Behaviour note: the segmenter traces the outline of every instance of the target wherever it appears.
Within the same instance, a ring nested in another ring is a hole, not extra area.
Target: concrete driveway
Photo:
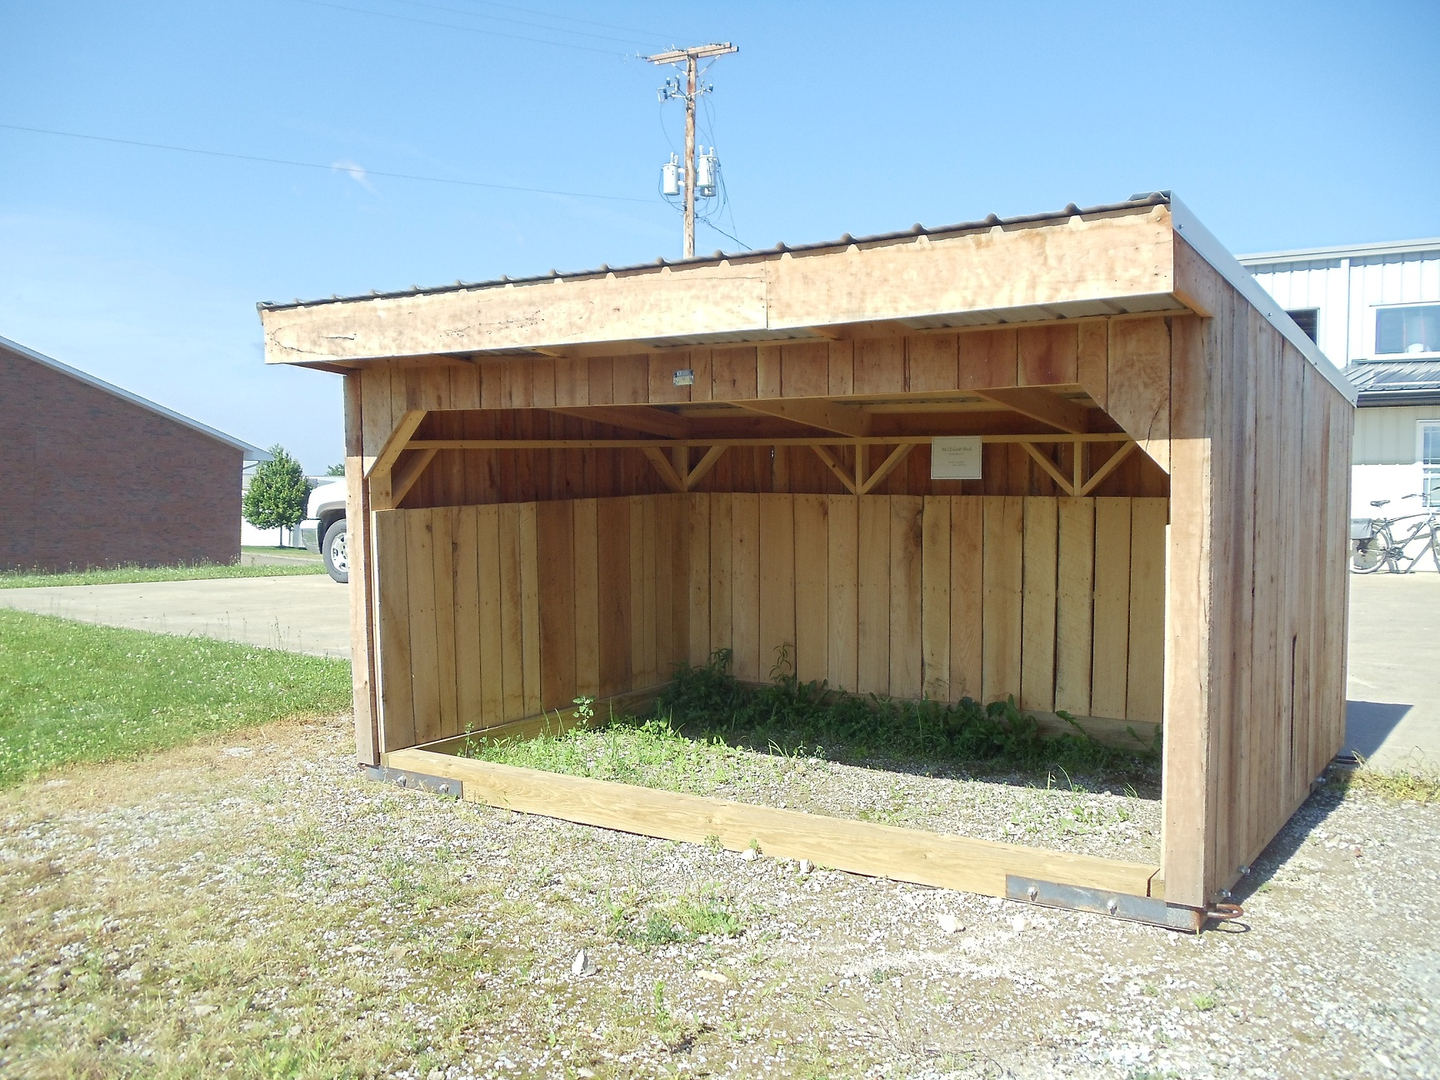
[[[1347,703],[1347,750],[1356,750],[1378,768],[1387,770],[1427,768],[1440,771],[1440,574],[1376,575],[1352,575]]]
[[[197,635],[324,656],[350,658],[349,589],[324,575],[52,587],[0,590],[0,606],[94,623],[182,635]]]

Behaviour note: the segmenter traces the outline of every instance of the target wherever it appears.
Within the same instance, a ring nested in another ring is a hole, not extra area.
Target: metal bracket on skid
[[[427,791],[431,793],[460,799],[463,795],[463,783],[456,779],[436,776],[382,766],[364,766],[364,772],[367,779],[388,783],[402,788]]]
[[[1167,904],[1164,900],[1077,886],[1066,885],[1012,875],[1006,875],[1006,894],[1009,899],[1060,909],[1090,912],[1191,933],[1198,933],[1206,920],[1206,912],[1197,909]]]

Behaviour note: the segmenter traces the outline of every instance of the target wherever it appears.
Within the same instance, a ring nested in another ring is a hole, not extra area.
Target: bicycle
[[[1354,573],[1375,573],[1383,567],[1392,573],[1412,573],[1417,563],[1429,552],[1440,571],[1440,507],[1424,513],[1398,516],[1393,518],[1352,519],[1350,570]],[[1406,554],[1410,546],[1428,532],[1428,537],[1422,548],[1413,556]],[[1383,499],[1370,502],[1378,511],[1391,501]],[[1402,525],[1402,535],[1396,540],[1396,525]],[[1411,494],[1406,499],[1419,497]],[[1414,522],[1413,526],[1401,523]]]

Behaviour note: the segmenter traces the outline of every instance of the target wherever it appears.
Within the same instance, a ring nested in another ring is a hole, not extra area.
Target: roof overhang
[[[1171,311],[1208,312],[1190,248],[1235,286],[1352,401],[1355,390],[1273,300],[1177,199],[1161,192],[1084,211],[1072,205],[1059,213],[954,226],[794,248],[517,281],[503,281],[387,295],[260,306],[267,362],[345,371],[380,360],[445,358],[472,362],[500,356],[557,356],[636,352],[663,348],[858,337],[901,332]]]

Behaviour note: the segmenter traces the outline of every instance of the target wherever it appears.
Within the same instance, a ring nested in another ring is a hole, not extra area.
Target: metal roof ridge
[[[537,284],[548,281],[594,278],[612,274],[653,273],[664,267],[690,268],[744,260],[763,259],[785,253],[808,253],[857,245],[872,245],[926,237],[947,236],[1007,225],[1023,225],[1078,216],[1095,215],[1166,204],[1172,200],[1168,190],[1136,194],[1124,202],[1081,208],[1070,202],[1062,210],[1002,218],[993,213],[978,221],[964,222],[930,228],[917,224],[905,230],[854,237],[847,233],[836,239],[799,244],[779,243],[770,248],[674,259],[660,257],[651,262],[614,267],[603,263],[597,268],[564,273],[557,271],[515,278],[504,275],[497,279],[468,282],[458,281],[447,285],[346,296],[335,296],[288,302],[259,301],[256,307],[261,310],[282,310],[339,303],[399,298],[505,286]]]
[[[1433,250],[1440,252],[1440,237],[1432,237],[1398,241],[1326,246],[1238,255],[1237,259],[1242,265],[1257,264],[1268,264],[1377,255],[1400,254],[1411,252]]]
[[[108,382],[0,335],[0,347],[9,350],[61,373],[155,413],[243,451],[247,461],[267,461],[272,457],[268,452]]]

